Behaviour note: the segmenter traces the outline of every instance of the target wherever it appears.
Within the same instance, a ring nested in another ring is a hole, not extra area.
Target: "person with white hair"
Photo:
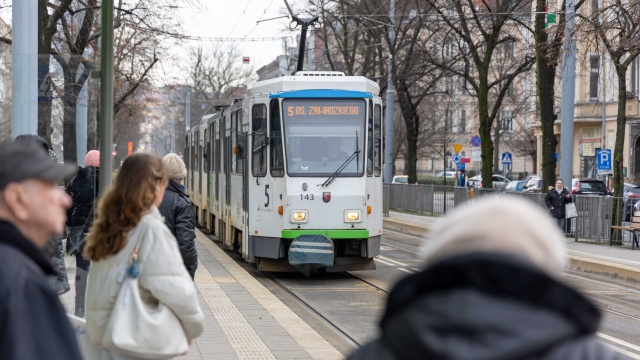
[[[162,162],[168,172],[169,180],[163,200],[159,207],[160,213],[164,218],[167,226],[177,240],[183,260],[184,264],[192,279],[194,279],[196,270],[198,265],[198,259],[197,250],[195,244],[195,227],[196,219],[193,204],[181,183],[186,176],[186,168],[184,162],[180,156],[174,153],[169,153],[163,157]]]
[[[472,359],[476,360],[521,359],[591,359],[605,360],[622,358],[595,338],[602,314],[591,301],[563,282],[560,275],[567,259],[564,240],[557,226],[545,211],[526,200],[507,197],[491,197],[462,207],[443,220],[430,235],[423,252],[425,266],[424,270],[404,278],[392,289],[380,324],[382,336],[352,353],[349,360],[372,359]]]

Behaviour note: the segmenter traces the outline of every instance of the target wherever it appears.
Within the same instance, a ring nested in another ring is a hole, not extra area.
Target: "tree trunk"
[[[48,1],[44,0],[38,0],[38,87],[44,81],[49,78],[51,45],[52,39],[48,30],[50,18],[47,8]],[[38,116],[37,133],[50,143],[52,149],[53,147],[51,136],[53,132],[53,127],[51,122],[52,110],[51,98],[44,98],[38,100]],[[51,91],[51,89],[46,90]]]
[[[613,158],[614,186],[613,212],[612,224],[618,224],[622,218],[621,214],[622,206],[620,199],[622,195],[623,177],[623,163],[624,141],[626,137],[625,131],[626,129],[626,73],[627,67],[617,65],[616,70],[618,81],[618,107],[616,123],[616,137]],[[614,233],[612,230],[612,237]]]
[[[554,105],[554,87],[556,67],[557,67],[554,56],[559,56],[559,49],[557,54],[553,54],[553,50],[548,42],[548,36],[545,27],[545,12],[546,0],[536,0],[536,11],[534,37],[535,42],[536,72],[536,81],[542,138],[541,150],[542,156],[542,161],[541,159],[543,187],[546,185],[551,185],[555,183],[556,163],[555,155],[557,142],[554,132],[554,125],[555,117],[553,113]],[[534,173],[537,172],[537,163],[534,166]]]
[[[408,176],[408,183],[415,183],[417,180],[417,154],[418,140],[419,118],[417,112],[408,95],[408,87],[405,83],[401,82],[397,92],[398,96],[398,102],[406,125],[407,143],[405,168],[405,172]]]
[[[77,99],[81,88],[76,81],[77,64],[69,64],[68,68],[64,71],[64,87],[63,110],[63,144],[64,154],[63,158],[65,163],[77,163],[78,154],[77,153],[76,131]]]
[[[480,124],[479,131],[481,139],[481,151],[482,167],[481,171],[483,188],[492,188],[492,176],[494,148],[492,138],[491,139],[492,122],[488,113],[488,82],[487,77],[486,72],[480,75],[479,87],[477,92],[478,100]]]
[[[500,160],[501,160],[499,155],[500,153],[500,128],[502,124],[499,123],[499,120],[495,120],[498,121],[494,134],[494,146],[493,167],[493,171],[492,173],[496,174],[500,172],[499,168]]]

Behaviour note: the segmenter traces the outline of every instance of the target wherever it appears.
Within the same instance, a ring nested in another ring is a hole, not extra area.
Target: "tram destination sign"
[[[364,101],[360,100],[326,100],[285,100],[283,104],[283,108],[285,116],[291,119],[309,119],[323,117],[356,117],[360,118],[364,117],[365,111]]]

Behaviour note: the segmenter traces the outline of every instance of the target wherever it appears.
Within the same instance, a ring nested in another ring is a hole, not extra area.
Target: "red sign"
[[[464,164],[469,163],[470,163],[470,160],[472,159],[468,158],[461,158],[460,161],[460,163]]]
[[[244,58],[243,56],[243,64],[249,64],[250,62],[250,57],[245,56]]]

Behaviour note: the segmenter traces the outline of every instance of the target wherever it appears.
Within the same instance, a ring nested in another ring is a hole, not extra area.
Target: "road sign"
[[[463,147],[463,145],[461,144],[453,144],[453,147],[456,154],[458,154]]]
[[[461,160],[461,159],[460,155],[456,154],[454,155],[453,155],[452,159],[454,163],[459,164],[460,164]]]
[[[472,149],[472,153],[471,160],[474,162],[480,162],[481,160],[481,149],[476,147]]]
[[[508,164],[512,164],[512,154],[508,152],[504,152],[503,154],[502,152],[502,163],[503,165]]]
[[[474,147],[479,147],[481,144],[481,139],[479,135],[473,135],[471,139],[470,144]]]
[[[598,149],[596,153],[598,175],[599,174],[611,173],[612,169],[612,157],[610,149]]]
[[[470,162],[471,159],[469,158],[461,158],[460,161],[461,159],[460,163],[463,164],[471,163]]]

